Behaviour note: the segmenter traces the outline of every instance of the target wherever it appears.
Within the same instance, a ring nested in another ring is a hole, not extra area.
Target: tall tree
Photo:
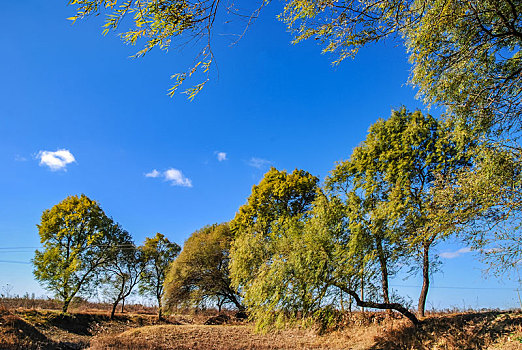
[[[244,289],[245,302],[248,306],[257,328],[285,327],[290,321],[318,325],[323,329],[333,326],[341,319],[346,299],[354,298],[358,306],[392,310],[398,310],[416,324],[420,322],[406,307],[396,302],[385,303],[378,301],[376,278],[378,267],[370,257],[368,245],[350,230],[346,206],[338,197],[319,194],[305,217],[294,217],[274,222],[271,229],[270,249],[266,249],[270,254],[266,259],[266,263],[259,268]],[[238,264],[237,269],[243,269],[249,274],[251,266]],[[364,282],[365,296],[356,293]],[[263,237],[259,235],[261,242]]]
[[[360,205],[363,211],[363,217],[357,218],[358,210],[351,210],[352,222],[364,228],[371,236],[381,267],[384,292],[386,288],[385,265],[380,256],[393,252],[393,244],[405,242],[418,254],[422,262],[421,267],[423,279],[423,284],[418,303],[418,313],[423,317],[430,280],[431,266],[430,250],[448,231],[441,231],[437,225],[432,225],[429,220],[432,210],[433,200],[431,190],[434,186],[438,176],[444,176],[468,164],[467,154],[458,147],[451,134],[451,124],[438,121],[429,115],[424,115],[419,111],[411,113],[404,108],[392,112],[392,116],[387,120],[379,120],[370,127],[366,140],[355,149],[349,160],[339,163],[333,171],[329,182],[332,187],[343,188],[349,191],[349,196],[356,199],[355,206]],[[389,248],[387,253],[381,251],[386,241]]]
[[[143,255],[147,265],[142,273],[142,278],[139,285],[141,293],[155,297],[158,304],[158,318],[162,319],[162,300],[166,275],[170,265],[178,255],[181,249],[179,245],[171,241],[162,234],[158,233],[152,238],[146,238],[143,247]]]
[[[233,234],[230,229],[228,223],[207,226],[193,233],[185,242],[183,249],[171,266],[165,282],[165,293],[164,297],[166,308],[172,308],[182,306],[189,306],[196,307],[210,304],[218,306],[219,312],[224,304],[233,304],[240,312],[244,309],[239,295],[232,286],[229,274],[230,246],[233,238]]]
[[[114,299],[111,311],[111,318],[114,318],[117,306],[120,302],[122,303],[121,310],[123,313],[126,298],[131,295],[140,281],[146,265],[141,247],[136,247],[129,234],[125,232],[126,233],[121,235],[114,253],[110,260],[103,268],[103,283],[107,286],[105,293]]]
[[[33,261],[35,278],[49,290],[55,293],[63,302],[62,312],[67,312],[70,302],[76,295],[89,293],[92,289],[101,267],[109,261],[114,253],[115,244],[124,233],[117,224],[107,217],[97,202],[83,195],[77,196],[70,196],[51,208],[44,211],[39,225],[37,225],[43,250],[36,250]]]
[[[349,228],[354,246],[359,247],[358,255],[367,262],[362,267],[361,274],[368,273],[364,267],[373,268],[374,263],[378,265],[381,285],[381,298],[384,303],[390,303],[389,279],[397,269],[399,265],[404,264],[404,259],[410,252],[397,221],[397,216],[393,215],[382,206],[388,198],[390,187],[387,182],[378,180],[385,178],[384,171],[372,168],[373,174],[369,175],[366,171],[368,166],[367,161],[372,162],[371,158],[375,156],[365,154],[364,145],[355,149],[350,159],[337,166],[326,180],[326,187],[331,194],[344,199],[346,208],[346,215],[349,220]],[[363,284],[361,292],[361,299],[363,299]]]
[[[305,171],[296,169],[290,174],[285,171],[280,171],[272,167],[264,176],[260,183],[252,187],[252,193],[249,197],[246,204],[240,207],[231,223],[231,227],[235,235],[231,251],[231,260],[230,264],[231,276],[234,286],[239,289],[247,288],[250,283],[264,266],[270,263],[270,258],[274,248],[271,244],[275,238],[271,229],[276,221],[283,222],[288,219],[296,217],[304,217],[310,208],[312,203],[315,198],[318,187],[318,178]]]

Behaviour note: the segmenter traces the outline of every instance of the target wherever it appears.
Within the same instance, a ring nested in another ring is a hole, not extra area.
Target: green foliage
[[[204,307],[208,305],[217,305],[220,310],[223,304],[232,304],[240,310],[243,309],[239,296],[231,286],[229,271],[229,259],[230,247],[233,235],[227,223],[223,223],[205,227],[193,233],[185,242],[183,249],[171,266],[165,281],[165,291],[164,298],[165,304],[168,309],[185,306],[190,307]]]
[[[310,38],[318,40],[325,44],[323,53],[334,52],[338,54],[338,59],[334,62],[337,64],[349,57],[354,57],[359,49],[370,43],[375,42],[400,33],[402,28],[408,25],[411,18],[415,16],[412,1],[405,0],[367,1],[354,0],[332,1],[306,0],[291,0],[286,3],[285,9],[281,17],[295,35],[294,44]]]
[[[432,214],[431,220],[447,230],[459,231],[461,238],[469,244],[472,249],[478,252],[488,267],[487,271],[500,277],[510,272],[517,267],[522,259],[522,240],[520,234],[522,222],[522,166],[520,149],[512,148],[483,140],[474,150],[475,161],[473,167],[468,167],[454,173],[448,179],[441,179],[433,190],[435,202],[440,210]]]
[[[329,310],[339,305],[342,292],[333,283],[341,283],[352,286],[356,284],[359,260],[353,262],[346,253],[348,240],[347,222],[345,218],[342,204],[334,198],[332,202],[320,194],[306,220],[297,217],[281,222],[277,222],[272,225],[271,254],[266,257],[264,263],[260,265],[244,287],[244,300],[258,329],[264,330],[283,327],[290,323],[303,322],[314,324],[318,323],[323,327],[328,327],[331,314]]]
[[[76,6],[76,14],[68,19],[72,21],[101,13],[107,13],[103,32],[104,36],[111,31],[118,31],[122,26],[125,18],[130,16],[130,23],[123,24],[127,29],[120,33],[121,39],[127,44],[135,45],[143,42],[143,48],[136,53],[133,57],[142,57],[155,48],[167,51],[171,48],[185,47],[188,43],[193,42],[198,50],[193,64],[187,71],[175,74],[170,77],[176,81],[167,94],[172,97],[183,82],[194,75],[200,75],[199,82],[182,92],[191,100],[200,92],[209,80],[210,70],[214,62],[214,58],[211,47],[213,25],[221,5],[218,0],[200,0],[192,2],[181,0],[69,0],[68,4]],[[227,8],[225,13],[240,18],[250,17],[249,23],[255,18],[265,3],[261,0],[257,9],[246,15],[233,6]]]
[[[356,247],[363,247],[369,261],[376,259],[380,264],[383,286],[383,294],[386,301],[388,265],[398,262],[400,257],[415,253],[421,258],[424,283],[419,302],[419,313],[423,315],[432,264],[429,257],[429,251],[431,246],[451,232],[442,229],[429,220],[434,209],[431,191],[438,177],[446,177],[454,171],[468,164],[468,156],[457,144],[452,135],[453,127],[451,123],[438,121],[429,115],[425,116],[419,111],[411,113],[403,109],[393,112],[389,120],[380,120],[371,126],[366,140],[354,150],[349,160],[338,164],[327,181],[330,189],[345,196],[350,220],[350,226]]]
[[[158,233],[152,238],[146,238],[142,249],[144,258],[146,263],[139,286],[140,292],[146,295],[150,295],[156,298],[158,305],[159,318],[162,318],[162,299],[164,288],[164,282],[170,265],[179,253],[181,249],[179,245],[173,242],[170,242],[162,233]]]
[[[290,0],[286,5],[283,18],[295,35],[295,43],[312,37],[326,44],[322,52],[331,52],[337,55],[336,63],[353,56],[364,46],[390,37],[403,36],[413,67],[410,82],[419,88],[419,94],[430,104],[440,104],[450,107],[450,111],[459,117],[480,127],[488,129],[493,127],[500,131],[516,126],[516,131],[520,129],[522,107],[520,103],[522,75],[520,66],[522,35],[522,3],[510,0],[475,0],[471,1],[449,0],[374,0],[368,1],[354,0],[332,1],[306,0]]]
[[[51,208],[44,211],[38,228],[43,250],[36,250],[33,261],[35,278],[49,290],[55,293],[64,302],[63,311],[66,312],[71,301],[77,294],[88,294],[92,291],[99,269],[111,259],[115,251],[115,244],[128,234],[118,225],[105,215],[99,204],[82,194],[81,196],[70,196]]]
[[[249,197],[247,203],[239,208],[239,210],[231,224],[233,229],[236,233],[256,226],[263,231],[268,232],[273,221],[283,217],[294,217],[305,213],[309,208],[315,197],[318,182],[318,178],[303,170],[296,169],[290,175],[285,171],[279,171],[273,167],[264,175],[262,180],[258,185],[254,185],[252,189],[252,193]]]
[[[260,183],[254,186],[246,204],[240,207],[231,223],[231,227],[235,235],[231,251],[231,277],[236,288],[244,285],[256,275],[259,268],[265,263],[269,263],[268,258],[273,252],[272,242],[277,236],[271,229],[273,223],[277,221],[282,224],[285,220],[305,215],[316,195],[318,178],[305,171],[296,169],[290,175],[285,171],[280,171],[272,167],[264,176]]]
[[[467,1],[452,0],[448,1],[422,1],[422,17],[415,26],[408,27],[405,33],[406,41],[413,67],[411,82],[419,88],[420,96],[424,97],[426,102],[448,105],[451,112],[464,119],[474,121],[479,127],[489,129],[494,128],[498,131],[503,131],[514,126],[517,132],[521,126],[522,69],[520,68],[522,36],[522,3],[510,0],[481,0]]]

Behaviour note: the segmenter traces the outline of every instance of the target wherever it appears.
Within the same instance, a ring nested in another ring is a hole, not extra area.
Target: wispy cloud
[[[23,162],[27,161],[27,158],[18,154],[16,154],[14,160],[15,158],[15,161],[19,162]]]
[[[272,163],[271,161],[265,159],[254,157],[253,157],[246,163],[250,166],[259,169],[266,167]]]
[[[50,151],[39,151],[35,158],[40,159],[40,166],[46,166],[52,171],[57,171],[61,170],[65,171],[68,164],[75,162],[75,158],[69,150],[65,149],[60,149],[54,152]]]
[[[225,152],[216,152],[217,160],[220,162],[227,160],[227,153]]]
[[[156,178],[161,176],[161,174],[158,170],[154,169],[150,172],[145,174],[145,177]]]
[[[182,171],[174,168],[170,168],[162,172],[154,169],[150,172],[145,174],[145,177],[154,178],[162,178],[173,186],[192,187],[192,181],[188,178],[183,175]]]
[[[471,252],[471,248],[467,247],[463,248],[462,248],[456,251],[450,252],[443,252],[438,255],[441,257],[447,259],[452,259],[460,256],[467,253]]]

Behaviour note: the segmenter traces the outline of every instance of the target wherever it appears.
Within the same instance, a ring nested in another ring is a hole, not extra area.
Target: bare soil
[[[0,310],[0,349],[146,349],[296,349],[352,349],[356,350],[371,349],[461,349],[522,350],[522,312],[499,311],[433,314],[423,320],[423,327],[415,329],[407,320],[398,317],[387,317],[384,313],[348,314],[345,322],[336,330],[320,335],[310,329],[290,328],[283,331],[262,334],[254,332],[252,325],[236,319],[230,314],[225,316],[193,315],[176,315],[160,322],[154,315],[134,314],[119,314],[114,320],[110,319],[107,312],[93,311],[61,315],[58,311],[48,310],[20,309],[8,310],[4,308]]]

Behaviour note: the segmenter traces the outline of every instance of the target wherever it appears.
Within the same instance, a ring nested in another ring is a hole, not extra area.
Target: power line
[[[448,286],[431,286],[428,288],[433,289],[450,289],[471,290],[515,290],[517,289],[505,287],[470,287]],[[410,285],[389,285],[392,287],[416,288],[420,288],[422,286]]]
[[[7,263],[24,264],[31,264],[31,262],[24,261],[8,260],[0,260],[0,263]]]
[[[0,247],[0,250],[17,249],[33,249],[44,248],[41,246],[37,246],[39,247]]]
[[[131,249],[139,247],[138,246],[131,244],[106,244],[104,245],[88,245],[87,247],[109,248],[127,248]],[[35,246],[31,247],[0,247],[0,251],[9,250],[24,250],[41,249],[46,248],[43,246]]]

